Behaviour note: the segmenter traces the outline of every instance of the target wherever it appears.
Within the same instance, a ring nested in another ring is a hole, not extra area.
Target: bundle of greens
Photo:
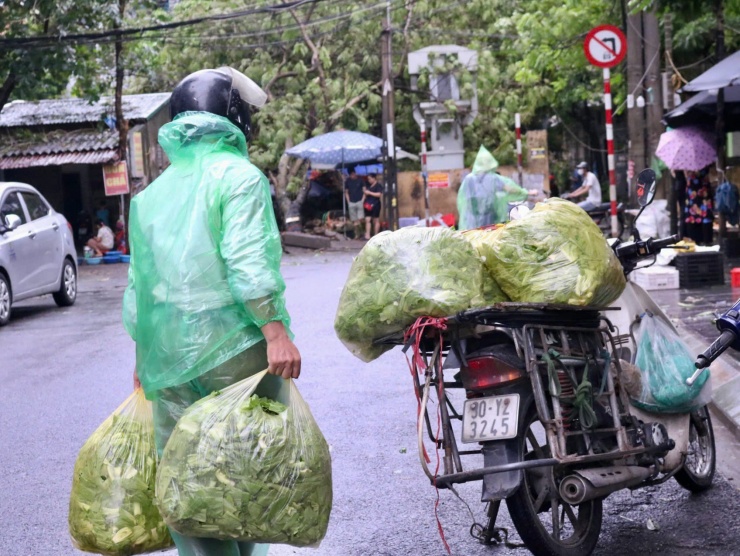
[[[482,290],[483,269],[480,257],[460,233],[444,228],[417,228],[411,227],[392,232],[382,232],[367,243],[355,260],[340,298],[334,326],[338,337],[354,355],[366,362],[376,358],[389,348],[371,344],[374,339],[403,329],[421,316],[445,317],[474,306],[483,305]]]
[[[622,267],[597,226],[583,209],[568,201],[555,198],[539,204],[526,216],[492,232],[487,240],[474,243],[484,264],[502,290],[512,301],[601,306],[607,305],[619,297],[626,285]]]
[[[501,302],[511,300],[503,291],[485,265],[486,259],[485,252],[488,244],[494,239],[497,228],[474,229],[463,232],[464,238],[471,243],[474,248],[479,255],[484,267],[482,279],[482,289],[481,293],[482,301],[482,306],[486,306]]]
[[[154,502],[154,493],[157,455],[154,440],[151,405],[139,388],[94,432],[81,449],[75,464],[69,509],[69,530],[75,545],[79,550],[114,556],[125,556],[149,552],[166,548],[173,544],[167,528]]]
[[[332,503],[331,464],[328,446],[304,401],[291,381],[289,405],[252,395],[257,382],[252,377],[205,398],[188,408],[179,421],[166,446],[159,469],[156,489],[158,504],[167,523],[182,535],[267,543],[282,543],[297,546],[313,545],[323,538],[327,529]]]

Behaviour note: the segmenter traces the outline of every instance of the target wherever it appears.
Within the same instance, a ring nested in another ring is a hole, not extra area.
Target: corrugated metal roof
[[[91,103],[84,99],[75,98],[34,101],[14,101],[5,105],[0,115],[0,127],[38,126],[80,123],[94,123],[102,121],[105,116],[114,116],[114,97],[102,97],[96,102]],[[171,93],[155,93],[151,94],[123,95],[122,106],[125,119],[129,121],[146,120],[155,114],[169,99]]]
[[[96,129],[88,129],[69,131],[58,130],[54,131],[29,133],[25,130],[0,130],[0,169],[22,168],[68,164],[102,164],[111,162],[117,158],[118,132],[114,130],[100,131]]]
[[[106,164],[115,161],[117,157],[117,150],[101,151],[44,155],[11,157],[7,158],[0,158],[0,169],[16,169],[45,166],[51,166],[67,164]]]

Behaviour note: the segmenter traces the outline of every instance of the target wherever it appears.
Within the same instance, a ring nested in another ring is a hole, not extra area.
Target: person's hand
[[[277,321],[268,323],[261,328],[267,343],[268,373],[287,379],[292,378],[296,379],[300,376],[301,366],[301,357],[297,348],[288,335],[282,322]]]
[[[135,366],[133,374],[133,381],[134,389],[136,389],[141,387],[141,383],[138,377],[137,369]]]

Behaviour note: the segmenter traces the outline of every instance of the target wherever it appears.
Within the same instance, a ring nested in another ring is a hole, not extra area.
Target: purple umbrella
[[[661,136],[656,151],[656,156],[662,160],[671,170],[699,171],[715,161],[717,157],[714,135],[698,127],[683,127],[664,132]]]

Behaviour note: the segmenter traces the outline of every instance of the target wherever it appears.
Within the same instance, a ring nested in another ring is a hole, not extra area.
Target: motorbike
[[[605,237],[611,237],[611,207],[610,203],[603,203],[595,208],[586,211],[594,222],[601,230]],[[617,208],[618,233],[617,237],[622,237],[625,229],[625,208],[622,203],[618,203]]]
[[[517,532],[528,549],[537,556],[584,556],[592,553],[600,536],[604,500],[615,491],[659,485],[673,478],[693,493],[711,488],[717,457],[711,420],[706,406],[689,413],[651,413],[633,406],[623,386],[623,367],[636,361],[635,327],[646,312],[672,326],[669,319],[641,286],[629,281],[615,308],[508,302],[465,311],[444,319],[423,318],[404,331],[375,340],[380,345],[403,345],[405,352],[411,351],[410,365],[419,406],[417,426],[420,464],[435,488],[454,491],[457,484],[479,481],[488,522],[472,525],[471,534],[485,545],[508,542],[503,530],[496,525],[501,502],[505,501]],[[638,266],[678,241],[678,237],[642,240],[635,229],[632,241],[609,240],[627,275]],[[647,169],[638,176],[638,197],[643,210],[655,196],[655,173]],[[435,469],[425,448],[430,441],[440,458]]]

